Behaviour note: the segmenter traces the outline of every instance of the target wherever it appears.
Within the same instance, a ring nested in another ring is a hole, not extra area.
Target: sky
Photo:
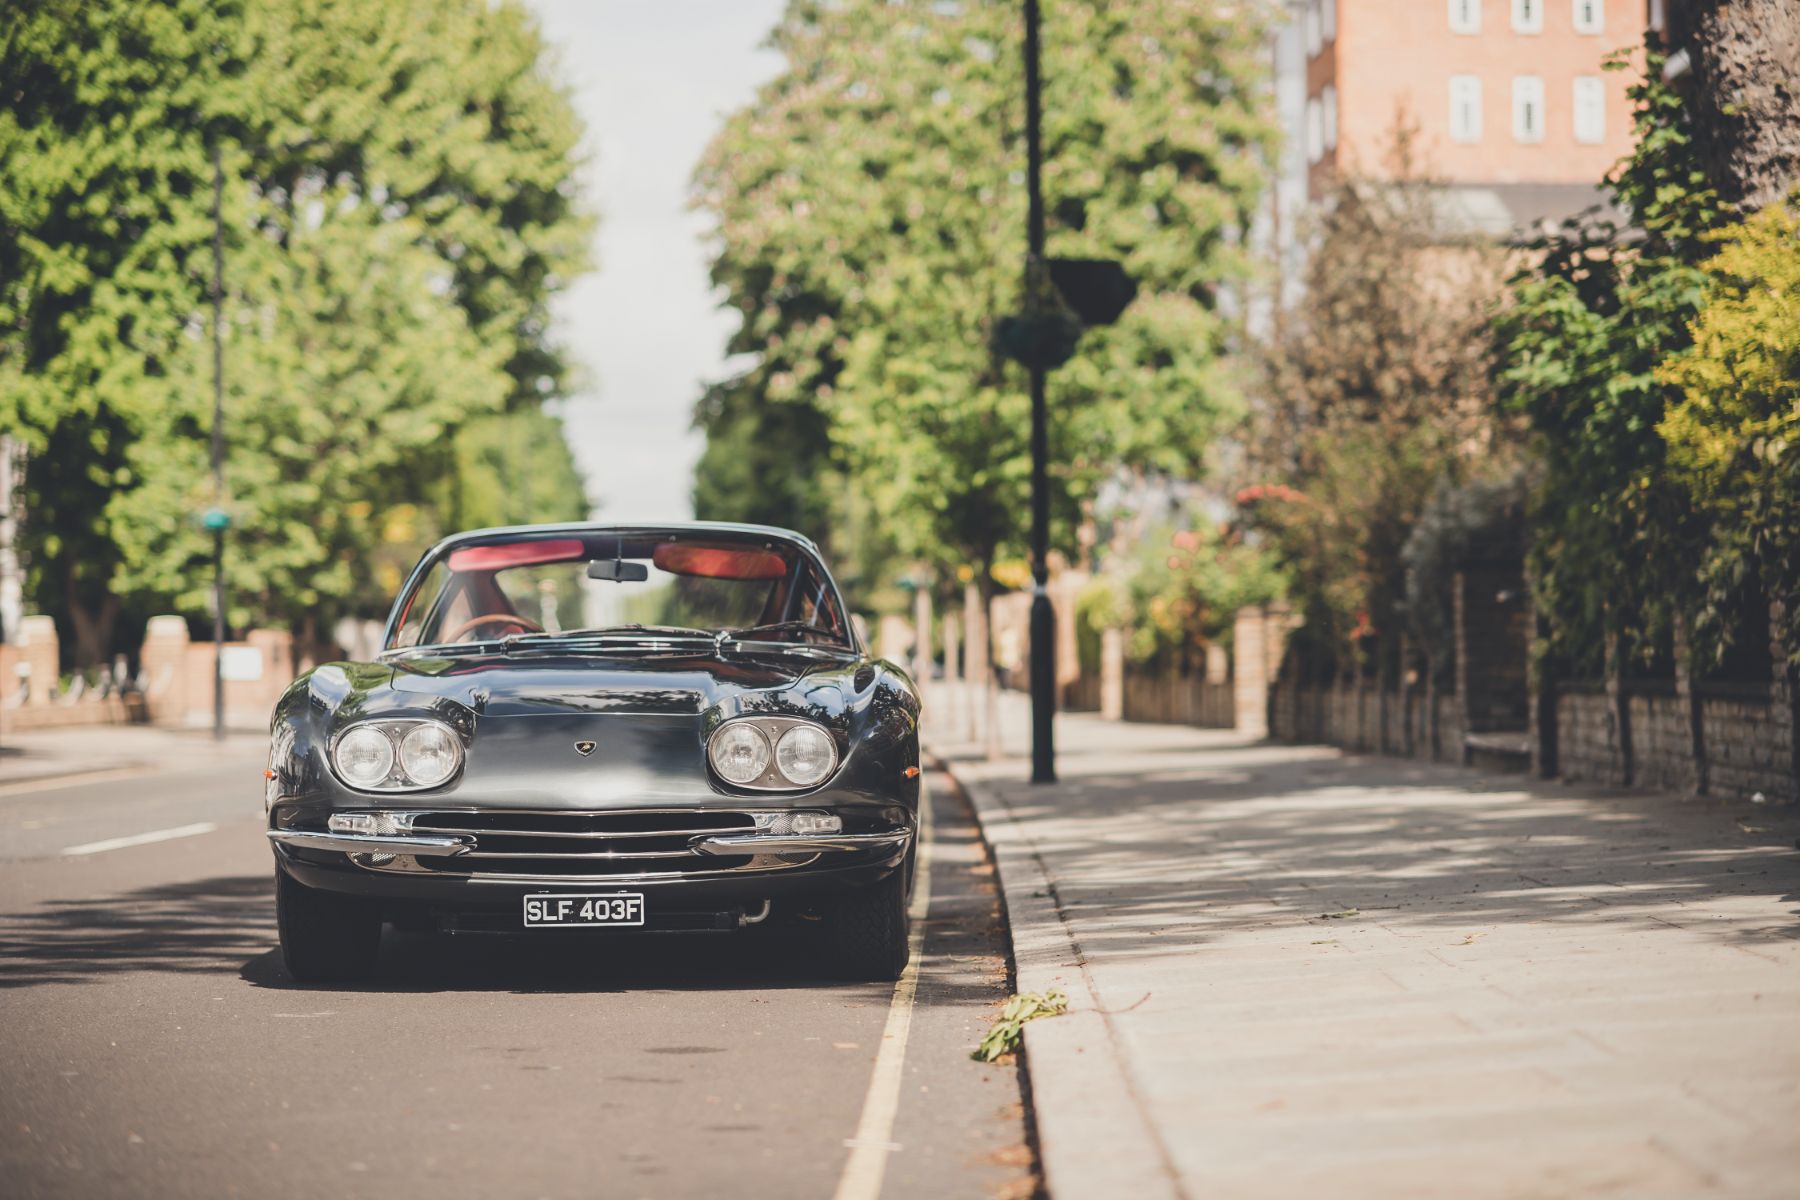
[[[727,375],[723,350],[737,319],[719,310],[707,277],[706,218],[687,209],[691,173],[725,114],[752,101],[756,86],[777,74],[781,58],[761,46],[783,8],[783,0],[526,0],[553,51],[553,71],[569,87],[587,130],[586,196],[600,217],[592,254],[598,266],[559,297],[554,310],[554,334],[578,369],[577,389],[564,410],[566,432],[601,520],[662,520],[690,518],[692,469],[704,445],[690,422],[703,383]]]

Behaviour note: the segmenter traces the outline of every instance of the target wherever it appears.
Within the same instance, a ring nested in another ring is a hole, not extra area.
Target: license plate
[[[552,927],[639,926],[645,925],[644,894],[618,892],[598,894],[570,894],[566,893],[529,895],[524,898],[524,926],[533,928]]]

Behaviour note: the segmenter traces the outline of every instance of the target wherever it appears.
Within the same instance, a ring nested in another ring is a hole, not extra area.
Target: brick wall
[[[1213,682],[1198,674],[1142,675],[1127,671],[1124,678],[1123,713],[1125,720],[1190,725],[1211,728],[1233,728],[1235,714],[1233,688],[1229,682]]]
[[[1285,678],[1274,685],[1272,735],[1282,741],[1331,744],[1357,753],[1380,753],[1426,760],[1459,762],[1464,731],[1453,693],[1442,691],[1429,703],[1422,688],[1380,691],[1371,684],[1360,690],[1350,685],[1297,687]],[[1430,735],[1431,708],[1435,705],[1440,737],[1435,750]],[[1385,741],[1381,736],[1383,703],[1387,712]],[[1411,751],[1408,755],[1407,720],[1412,721]]]
[[[1561,684],[1557,690],[1556,714],[1559,752],[1559,774],[1565,779],[1606,784],[1624,783],[1622,761],[1616,727],[1608,697],[1599,685]]]
[[[1706,750],[1709,794],[1740,798],[1760,793],[1770,799],[1793,798],[1796,789],[1786,712],[1768,698],[1731,689],[1717,689],[1710,694],[1706,685],[1701,685],[1701,722]]]
[[[1633,783],[1645,787],[1678,792],[1694,791],[1696,775],[1687,699],[1671,688],[1635,688],[1627,698],[1632,737]]]

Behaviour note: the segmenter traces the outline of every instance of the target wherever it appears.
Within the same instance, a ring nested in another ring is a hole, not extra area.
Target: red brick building
[[[1292,191],[1315,201],[1335,176],[1381,177],[1392,173],[1394,132],[1403,124],[1416,131],[1414,170],[1471,192],[1473,220],[1491,233],[1569,214],[1595,201],[1594,186],[1631,145],[1630,74],[1601,69],[1613,51],[1641,46],[1647,24],[1660,18],[1660,0],[1289,0],[1293,19],[1276,44],[1277,90],[1289,136]]]

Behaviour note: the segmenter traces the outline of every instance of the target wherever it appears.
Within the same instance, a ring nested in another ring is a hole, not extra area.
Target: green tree
[[[308,620],[381,603],[359,556],[403,557],[418,547],[382,547],[389,532],[421,540],[502,494],[516,516],[571,515],[573,462],[541,406],[561,394],[566,369],[547,335],[549,297],[581,265],[588,229],[573,190],[579,128],[564,94],[544,76],[539,35],[518,5],[462,0],[237,0],[222,4],[32,0],[5,34],[0,76],[19,89],[0,121],[0,305],[0,417],[24,428],[33,451],[27,496],[34,602],[71,618],[81,661],[102,657],[114,644],[108,625],[119,608],[167,604],[203,612],[195,558],[203,543],[189,522],[202,497],[210,393],[205,292],[210,270],[212,152],[226,167],[228,490],[240,523],[231,545],[234,620]],[[489,451],[497,433],[535,456],[532,487],[520,487],[517,465]]]
[[[1024,210],[1019,8],[1015,4],[814,3],[794,2],[773,36],[789,67],[719,134],[700,170],[698,203],[719,220],[714,276],[743,320],[732,350],[756,355],[755,365],[700,410],[712,445],[698,492],[712,513],[778,494],[793,512],[836,521],[827,503],[770,475],[836,470],[908,559],[977,566],[984,581],[997,558],[1022,552],[1028,512],[1028,411],[1023,374],[993,350],[994,325],[1021,304]],[[1242,11],[1225,15],[1197,1],[1132,7],[1060,0],[1044,6],[1045,174],[1052,256],[1121,258],[1140,283],[1140,297],[1117,326],[1087,334],[1075,359],[1051,377],[1053,488],[1058,540],[1066,541],[1082,502],[1121,467],[1197,474],[1214,433],[1237,411],[1233,381],[1218,363],[1232,325],[1215,310],[1215,289],[1245,268],[1235,243],[1248,225],[1271,132],[1262,112],[1259,27]],[[808,432],[796,461],[763,465],[747,450],[776,428]]]
[[[201,279],[207,239],[208,143],[237,126],[228,110],[243,97],[245,35],[242,5],[231,0],[176,0],[170,3],[91,3],[84,0],[20,0],[0,27],[0,237],[0,425],[22,436],[31,455],[26,482],[28,591],[36,606],[59,615],[82,663],[102,660],[110,650],[122,602],[108,587],[120,559],[104,509],[113,491],[126,483],[135,416],[162,393],[167,370],[202,303]]]
[[[1662,56],[1651,42],[1643,77],[1632,88],[1637,146],[1609,177],[1608,187],[1630,221],[1623,229],[1606,220],[1571,223],[1541,245],[1539,259],[1515,278],[1511,302],[1496,321],[1502,401],[1527,419],[1545,472],[1532,510],[1534,583],[1539,609],[1554,632],[1549,650],[1576,674],[1599,675],[1609,633],[1622,654],[1641,660],[1667,659],[1677,619],[1697,605],[1697,573],[1707,531],[1681,476],[1669,470],[1659,427],[1681,393],[1658,369],[1691,343],[1688,328],[1705,294],[1706,276],[1699,263],[1712,251],[1704,235],[1726,215],[1699,160],[1688,108],[1661,78]],[[1609,66],[1626,70],[1629,61],[1619,56]]]

